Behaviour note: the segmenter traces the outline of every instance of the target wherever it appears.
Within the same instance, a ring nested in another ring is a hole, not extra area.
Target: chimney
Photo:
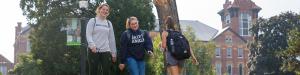
[[[22,29],[22,25],[21,27],[22,23],[23,22],[17,22],[18,25],[15,27],[15,38],[16,40],[18,36]]]
[[[225,3],[223,5],[223,9],[227,9],[228,6],[231,5],[231,1],[227,0],[225,0]]]

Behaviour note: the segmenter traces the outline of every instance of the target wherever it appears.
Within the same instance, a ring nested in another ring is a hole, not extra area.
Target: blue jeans
[[[127,59],[127,63],[130,75],[145,75],[145,61],[138,61],[131,57],[128,57]]]

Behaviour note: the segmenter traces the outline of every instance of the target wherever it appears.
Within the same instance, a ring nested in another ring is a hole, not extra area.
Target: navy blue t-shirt
[[[150,37],[148,32],[144,31],[143,31],[139,29],[135,31],[134,31],[130,29],[129,29],[125,31],[124,31],[121,36],[121,49],[120,53],[121,63],[125,63],[127,58],[130,57],[132,57],[136,59],[137,60],[143,60],[144,54],[145,56],[145,51],[152,51],[153,47],[152,41]],[[129,32],[129,36],[128,34]]]

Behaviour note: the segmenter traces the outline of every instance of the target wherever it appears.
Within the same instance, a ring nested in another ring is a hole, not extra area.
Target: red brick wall
[[[248,56],[249,50],[247,47],[247,44],[231,31],[229,30],[226,31],[214,40],[216,44],[217,47],[221,49],[221,57],[217,58],[215,57],[213,60],[213,65],[215,65],[215,63],[221,63],[222,69],[222,74],[227,73],[227,64],[232,64],[232,75],[238,75],[239,73],[239,64],[243,64],[243,73],[247,75],[248,70],[246,65],[248,60]],[[231,36],[232,38],[232,44],[226,44],[225,41],[226,36]],[[230,47],[232,48],[232,57],[230,58],[227,57],[227,48]],[[241,58],[238,57],[238,48],[242,48],[243,50],[243,57]]]
[[[22,30],[21,24],[22,23],[18,22],[18,26],[14,27],[16,28],[15,31],[16,31],[15,34],[16,32],[15,37],[14,52],[14,56],[15,54],[14,58],[14,62],[15,64],[19,62],[18,60],[18,56],[21,54],[26,53],[28,38],[26,33],[24,34],[20,34]]]
[[[239,22],[241,13],[245,12],[252,16],[252,23],[253,25],[256,21],[256,17],[257,18],[254,14],[258,14],[252,12],[253,7],[257,6],[250,0],[234,0],[234,2],[228,1],[226,1],[223,5],[223,10],[220,12],[223,12],[218,14],[223,15],[223,19],[224,18],[226,18],[226,15],[230,13],[229,12],[228,8],[231,6],[235,8],[238,8],[237,16],[234,16],[230,18],[230,25],[231,31],[230,29],[221,34],[221,35],[213,40],[215,41],[217,48],[218,46],[221,50],[221,58],[214,58],[213,61],[214,67],[215,65],[215,63],[222,63],[222,74],[226,73],[227,64],[229,63],[232,64],[233,70],[233,74],[231,75],[239,75],[239,64],[241,63],[243,64],[244,74],[247,75],[248,70],[247,66],[249,50],[247,47],[247,43],[242,40],[241,39],[239,36]],[[232,41],[233,41],[232,45],[225,44],[225,40],[226,36],[232,36]],[[228,47],[232,47],[232,58],[227,58],[227,51],[226,53]],[[238,58],[238,48],[242,48],[243,50],[243,58]],[[243,36],[241,37],[247,41],[251,41],[252,37],[253,36]],[[228,27],[225,25],[225,19],[222,22],[222,28]],[[233,34],[236,33],[238,34]]]

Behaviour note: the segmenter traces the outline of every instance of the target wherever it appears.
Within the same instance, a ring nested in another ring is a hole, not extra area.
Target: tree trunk
[[[162,31],[163,29],[164,27],[165,29],[164,22],[168,16],[174,17],[173,18],[173,19],[176,25],[175,27],[177,27],[180,32],[181,30],[179,23],[178,13],[177,11],[176,0],[154,0],[154,4],[157,10],[157,12],[159,20],[159,27],[160,25],[159,30]]]

